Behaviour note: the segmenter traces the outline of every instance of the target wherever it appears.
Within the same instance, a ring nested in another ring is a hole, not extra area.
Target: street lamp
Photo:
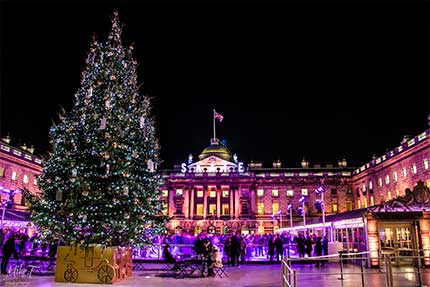
[[[290,221],[290,225],[291,231],[293,226],[292,219],[292,214],[293,204],[291,203],[289,203],[287,207],[289,211]]]
[[[321,195],[321,203],[320,201],[322,212],[323,230],[323,239],[325,236],[325,231],[326,233],[325,226],[325,211],[324,194],[326,190],[323,186],[320,186],[314,191],[318,194],[316,195]]]

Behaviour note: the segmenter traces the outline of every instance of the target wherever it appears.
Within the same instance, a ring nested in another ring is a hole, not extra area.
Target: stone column
[[[188,187],[189,188],[185,188],[184,193],[184,199],[183,212],[186,220],[187,219],[189,218],[189,191],[192,189]]]
[[[174,197],[176,193],[176,189],[171,189],[169,190],[168,203],[168,214],[169,216],[173,216],[175,212],[175,209],[176,207],[174,203]]]
[[[190,199],[190,211],[189,216],[191,220],[193,218],[195,214],[194,213],[194,199],[196,191],[195,188],[192,188],[190,191],[191,194]]]
[[[230,214],[230,219],[233,219],[234,217],[234,187],[230,186],[229,190],[230,204],[229,208]]]
[[[216,219],[219,219],[221,215],[221,188],[219,187],[217,187],[216,196]]]
[[[240,198],[239,195],[239,189],[237,186],[235,189],[235,218],[238,219],[239,217]]]
[[[203,191],[203,219],[206,219],[207,217],[207,210],[208,204],[207,199],[208,187],[206,186],[204,186]]]
[[[256,192],[255,188],[250,189],[250,209],[251,209],[249,213],[251,216],[255,216],[257,214],[256,205]]]

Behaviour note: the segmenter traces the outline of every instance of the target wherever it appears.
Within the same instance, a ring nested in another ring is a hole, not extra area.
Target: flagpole
[[[213,134],[214,134],[213,138],[215,139],[216,138],[215,127],[215,115],[214,117],[215,113],[215,110],[213,110]]]

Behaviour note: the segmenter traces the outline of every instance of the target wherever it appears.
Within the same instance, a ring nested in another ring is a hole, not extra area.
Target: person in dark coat
[[[271,234],[268,239],[268,253],[270,260],[271,264],[273,262],[273,258],[275,251],[275,245],[274,240]]]
[[[299,257],[304,257],[305,252],[305,248],[304,239],[302,235],[303,234],[299,234],[299,235],[296,241],[297,245],[297,251],[299,255]]]
[[[323,254],[326,256],[328,255],[328,240],[327,236],[324,236],[324,240],[323,238],[322,243]],[[325,262],[329,262],[328,261],[326,258],[325,260],[323,260],[322,265],[323,267]]]
[[[308,256],[309,259],[312,255],[311,256],[312,250],[312,245],[313,243],[311,237],[308,235],[306,238],[305,243],[304,241],[305,247],[305,251]]]
[[[322,246],[321,237],[317,237],[315,244],[314,251],[316,256],[322,256]],[[324,266],[324,262],[320,259],[316,259],[316,265],[314,266],[319,267],[320,265],[321,262],[323,267]]]
[[[11,234],[7,240],[6,241],[2,249],[2,255],[1,270],[1,274],[7,274],[7,266],[11,256],[12,256],[13,253],[15,257],[19,257],[15,246],[15,234]]]
[[[282,260],[283,254],[283,243],[281,237],[278,235],[277,235],[274,241],[274,242],[276,253],[277,262],[281,261],[280,260],[280,256]]]
[[[179,270],[179,266],[176,260],[172,254],[171,255],[170,249],[170,245],[168,244],[166,244],[163,249],[163,256],[167,263],[173,264],[172,270],[177,271]]]

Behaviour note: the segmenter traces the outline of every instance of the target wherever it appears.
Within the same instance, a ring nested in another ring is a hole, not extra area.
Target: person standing
[[[13,253],[15,257],[19,257],[15,246],[15,234],[12,233],[6,241],[2,249],[2,253],[1,270],[1,274],[5,274],[4,275],[8,274],[7,271],[7,266],[11,256],[12,256]]]
[[[322,256],[322,245],[321,238],[319,235],[316,240],[314,250],[316,256],[318,257]],[[316,261],[316,265],[314,266],[318,267],[320,266],[321,258],[317,258]],[[322,267],[324,264],[324,262],[322,262]]]
[[[277,262],[281,261],[280,260],[280,256],[282,260],[283,254],[283,243],[281,239],[280,235],[276,235],[274,242],[276,253]]]
[[[275,245],[274,240],[271,234],[268,239],[268,255],[270,259],[270,263],[274,262],[273,261],[273,257],[275,252]]]
[[[324,256],[327,256],[328,255],[328,240],[327,236],[324,236],[324,238],[322,242],[322,247]],[[326,257],[322,262],[322,266],[324,266],[324,263],[327,262],[328,262],[328,257]]]
[[[299,257],[304,257],[305,252],[305,248],[304,239],[302,235],[303,234],[299,234],[299,235],[296,241],[297,245],[297,251],[299,255]]]

